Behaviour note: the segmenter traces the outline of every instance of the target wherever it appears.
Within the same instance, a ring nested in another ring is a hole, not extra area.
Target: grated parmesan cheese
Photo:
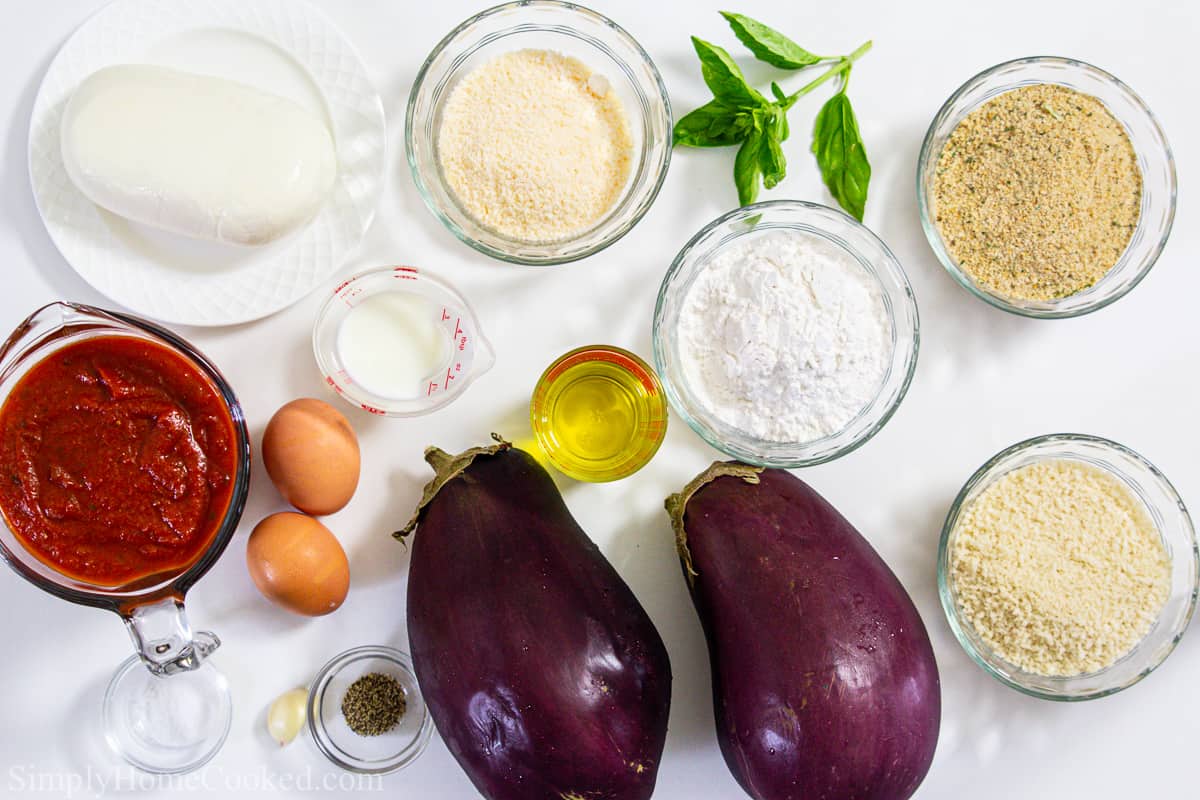
[[[1021,467],[1000,477],[968,506],[958,521],[950,561],[950,573],[962,616],[997,655],[1026,671],[1049,676],[1067,676],[1093,672],[1110,666],[1139,644],[1157,617],[1168,597],[1170,573],[1169,557],[1147,509],[1126,484],[1110,472],[1082,461],[1049,460]]]
[[[533,243],[548,243],[571,239],[597,224],[621,198],[631,170],[633,143],[623,105],[604,77],[595,74],[578,59],[550,51],[527,49],[503,54],[470,71],[452,90],[445,103],[437,140],[437,156],[445,181],[464,211],[484,226],[509,239]]]

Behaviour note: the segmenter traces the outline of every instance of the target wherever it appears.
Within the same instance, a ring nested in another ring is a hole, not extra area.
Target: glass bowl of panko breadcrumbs
[[[969,479],[954,502],[943,528],[938,555],[938,589],[949,626],[968,655],[999,681],[1026,694],[1049,700],[1076,701],[1105,697],[1133,685],[1162,664],[1185,632],[1196,604],[1200,559],[1192,521],[1176,490],[1159,470],[1137,453],[1108,439],[1079,434],[1052,434],[1017,443],[994,456]]]
[[[487,9],[462,23],[437,44],[415,78],[407,107],[405,145],[412,176],[427,207],[456,237],[476,250],[501,261],[529,265],[556,265],[588,257],[618,240],[642,218],[658,194],[669,166],[672,143],[671,107],[660,73],[644,49],[617,23],[582,6],[553,0],[519,0]]]
[[[1088,63],[1060,57],[1030,57],[1002,63],[971,78],[948,99],[930,125],[919,156],[917,186],[921,220],[932,249],[953,278],[979,298],[1008,312],[1036,318],[1072,318],[1103,308],[1128,293],[1146,276],[1165,246],[1175,214],[1176,176],[1173,156],[1161,127],[1142,99],[1116,77]]]

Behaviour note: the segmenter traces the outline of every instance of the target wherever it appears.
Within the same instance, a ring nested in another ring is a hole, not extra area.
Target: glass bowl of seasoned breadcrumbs
[[[672,119],[668,95],[657,68],[642,47],[614,21],[579,5],[551,0],[524,0],[493,7],[461,23],[436,46],[415,78],[408,104],[405,134],[407,156],[417,188],[429,209],[456,237],[482,253],[507,262],[531,265],[553,265],[581,259],[608,246],[628,232],[649,209],[665,178],[671,155]]]
[[[934,252],[951,275],[974,295],[1005,311],[1036,318],[1072,318],[1103,308],[1128,293],[1146,276],[1165,246],[1175,214],[1176,180],[1174,160],[1163,131],[1145,103],[1126,84],[1095,66],[1069,58],[1035,57],[1009,61],[977,74],[952,94],[935,117],[925,137],[918,163],[917,188],[922,224]]]
[[[1105,697],[1135,684],[1164,662],[1181,638],[1195,609],[1200,561],[1193,524],[1178,494],[1162,473],[1138,453],[1107,439],[1079,434],[1054,434],[1023,441],[997,454],[972,476],[955,500],[944,526],[938,553],[938,587],[943,608],[955,636],[971,658],[1001,682],[1028,695],[1050,700],[1075,701]]]

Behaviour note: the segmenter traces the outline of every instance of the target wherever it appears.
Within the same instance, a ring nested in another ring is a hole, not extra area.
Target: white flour
[[[877,282],[850,253],[822,237],[793,230],[777,230],[736,240],[717,252],[696,277],[683,300],[679,316],[679,353],[686,382],[693,396],[714,418],[763,440],[778,442],[810,442],[839,432],[876,397],[892,357],[892,325]]]

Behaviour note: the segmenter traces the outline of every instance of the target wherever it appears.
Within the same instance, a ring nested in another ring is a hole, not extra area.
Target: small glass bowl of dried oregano
[[[410,658],[399,650],[381,646],[367,646],[352,649],[334,658],[318,674],[309,692],[308,726],[318,747],[335,765],[359,774],[387,774],[407,766],[424,751],[432,732],[432,722],[418,689]]]
[[[1103,308],[1131,291],[1151,269],[1165,245],[1172,225],[1176,202],[1176,175],[1173,157],[1163,131],[1146,105],[1131,89],[1109,73],[1083,62],[1059,57],[1033,57],[1006,62],[974,76],[947,100],[929,127],[919,158],[917,180],[918,200],[923,226],[934,252],[955,279],[979,298],[1005,311],[1036,318],[1071,318]]]

